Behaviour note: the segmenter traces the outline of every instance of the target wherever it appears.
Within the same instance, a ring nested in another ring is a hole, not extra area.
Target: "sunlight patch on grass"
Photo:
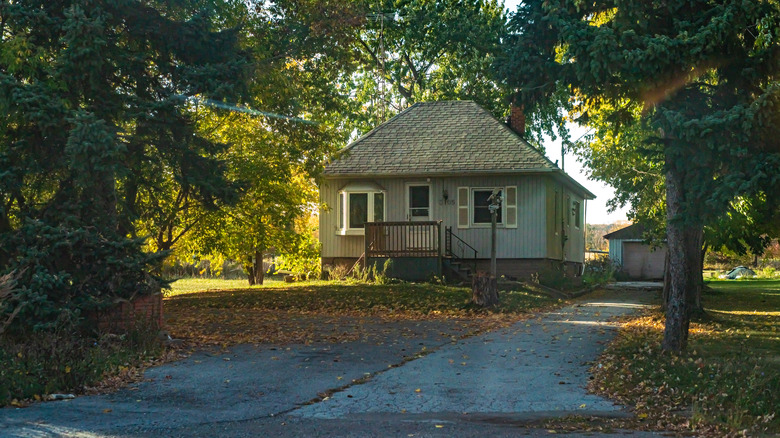
[[[719,314],[742,315],[768,316],[771,317],[780,317],[780,311],[756,311],[758,310],[748,311],[732,310],[728,311],[716,310],[711,309],[709,312]]]
[[[219,279],[197,278],[185,278],[177,280],[171,283],[171,289],[163,291],[164,295],[167,297],[184,294],[216,290],[241,289],[258,289],[266,287],[278,287],[285,284],[281,278],[270,277],[265,279],[263,285],[249,286],[247,279]]]
[[[634,407],[639,421],[631,427],[663,428],[684,432],[694,431],[699,436],[728,436],[741,433],[762,435],[780,432],[780,338],[777,331],[780,324],[780,292],[780,280],[709,281],[708,285],[714,290],[705,292],[703,299],[706,315],[690,324],[688,350],[679,356],[661,351],[660,346],[664,328],[664,316],[658,308],[627,321],[592,370],[594,379],[589,386],[593,391]],[[680,416],[674,412],[689,412],[688,416]]]

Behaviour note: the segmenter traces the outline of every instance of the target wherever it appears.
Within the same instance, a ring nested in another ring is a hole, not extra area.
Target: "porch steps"
[[[463,281],[470,282],[473,276],[472,267],[462,261],[448,257],[444,259],[445,261],[445,265],[449,270]]]

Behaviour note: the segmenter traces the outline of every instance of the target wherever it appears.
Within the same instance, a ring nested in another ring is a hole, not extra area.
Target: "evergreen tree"
[[[22,306],[17,322],[43,328],[64,317],[73,316],[112,303],[115,299],[159,291],[161,280],[152,274],[160,257],[144,254],[136,237],[137,220],[153,214],[155,196],[171,191],[171,181],[182,196],[208,206],[230,199],[234,188],[225,182],[223,165],[213,157],[223,146],[204,139],[196,130],[188,97],[199,96],[234,102],[244,94],[248,58],[238,47],[237,30],[220,28],[218,11],[210,2],[188,1],[86,0],[1,0],[0,9],[0,173],[0,273],[15,271],[19,277],[16,294],[0,306],[0,313]]]
[[[739,197],[776,197],[780,176],[780,110],[780,82],[780,47],[777,36],[780,19],[780,6],[776,2],[724,1],[657,1],[639,2],[611,1],[588,3],[568,0],[544,1],[525,1],[511,20],[512,34],[507,37],[507,52],[500,67],[510,86],[517,88],[517,99],[529,108],[554,118],[564,113],[601,126],[612,125],[614,133],[622,133],[626,118],[637,117],[645,136],[633,148],[655,151],[661,157],[660,168],[664,174],[666,226],[670,255],[670,291],[663,348],[678,351],[685,348],[691,309],[700,306],[702,240],[704,225],[711,223]],[[626,196],[635,188],[630,185],[616,188]],[[599,119],[589,117],[591,111],[605,115]]]

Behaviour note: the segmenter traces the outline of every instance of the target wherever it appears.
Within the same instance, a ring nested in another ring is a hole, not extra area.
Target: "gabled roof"
[[[603,236],[606,240],[642,240],[645,229],[644,225],[638,224],[633,224],[618,230],[614,231]]]

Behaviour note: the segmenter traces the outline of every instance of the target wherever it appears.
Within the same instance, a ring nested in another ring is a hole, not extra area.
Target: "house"
[[[659,246],[653,246],[644,239],[645,228],[640,224],[633,224],[627,227],[617,230],[604,236],[609,242],[609,258],[622,267],[622,272],[626,274],[629,279],[636,280],[654,280],[663,278],[667,248],[665,243]]]
[[[565,173],[519,135],[524,129],[524,118],[519,108],[513,108],[509,124],[498,121],[488,112],[472,101],[418,102],[347,146],[324,170],[320,186],[321,201],[326,206],[320,214],[321,257],[324,270],[337,265],[352,266],[363,257],[371,264],[393,259],[391,275],[407,279],[424,279],[443,274],[467,276],[476,269],[487,271],[490,263],[491,223],[488,199],[495,189],[504,199],[497,213],[497,273],[509,277],[528,277],[543,270],[563,265],[572,273],[579,273],[584,260],[584,233],[586,201],[596,197]]]

